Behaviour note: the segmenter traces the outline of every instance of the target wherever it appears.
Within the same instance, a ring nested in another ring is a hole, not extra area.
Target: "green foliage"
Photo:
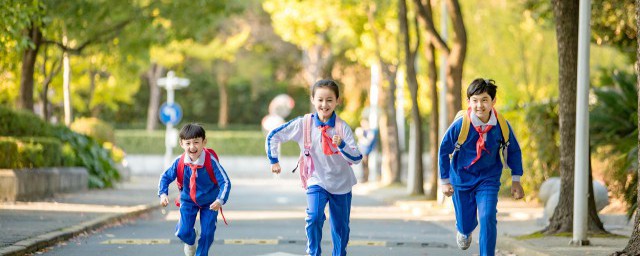
[[[610,168],[606,168],[607,182],[615,195],[623,194],[628,206],[629,217],[636,210],[637,184],[636,170],[638,169],[637,162],[638,129],[637,125],[638,119],[638,100],[636,84],[636,74],[609,70],[600,70],[603,74],[600,83],[605,86],[594,89],[596,101],[590,114],[590,133],[592,145],[599,148],[597,149],[603,153],[597,154],[601,159],[606,160],[610,163]]]
[[[219,131],[211,130],[206,132],[207,136],[207,147],[212,147],[220,156],[229,155],[240,155],[265,156],[265,144],[266,134],[260,131],[239,131],[221,130]],[[116,143],[122,147],[128,154],[163,154],[165,150],[164,139],[165,131],[157,131],[149,132],[142,130],[116,130]],[[281,154],[288,156],[294,156],[299,154],[299,146],[295,143],[286,143],[282,145]],[[174,154],[179,154],[183,152],[182,148],[176,147],[173,151]]]
[[[114,142],[114,129],[107,123],[97,118],[92,117],[88,118],[78,118],[71,124],[70,129],[78,133],[86,135],[95,139],[98,143],[102,144],[106,142]]]
[[[638,46],[637,37],[638,28],[636,22],[635,4],[631,1],[599,0],[594,0],[592,4],[591,27],[593,41],[599,45],[611,45],[619,50],[629,57],[630,63],[634,63],[637,57],[636,50]]]
[[[89,187],[101,188],[112,187],[115,181],[119,180],[119,174],[117,170],[108,150],[104,148],[98,143],[90,137],[80,134],[74,132],[68,128],[63,126],[54,126],[54,132],[58,138],[70,145],[75,155],[76,164],[87,168],[89,172]],[[70,149],[66,148],[67,152]]]
[[[18,137],[35,136],[45,137],[53,135],[47,123],[33,113],[22,110],[14,110],[4,106],[0,106],[0,128],[0,136],[14,136]]]
[[[2,156],[0,158],[0,168],[20,169],[21,168],[34,168],[56,166],[62,166],[62,143],[58,139],[51,137],[24,137],[20,138],[14,137],[0,137],[0,152],[2,152]]]
[[[15,139],[10,137],[0,137],[0,168],[12,168],[15,164],[16,160],[19,156],[18,151],[18,147]]]
[[[637,32],[634,1],[602,0],[593,0],[591,8],[591,31],[592,41],[599,45],[609,45],[619,50],[627,56],[630,63],[634,63],[636,59],[637,39],[636,41]],[[521,0],[525,10],[531,11],[538,22],[549,27],[553,25],[554,15],[552,1]]]
[[[36,168],[41,167],[62,166],[62,143],[58,139],[50,137],[22,137],[24,138],[19,138],[18,145],[19,162],[17,168]]]
[[[516,110],[505,111],[505,116],[510,123],[516,137],[521,148],[525,178],[521,181],[524,189],[527,193],[528,197],[533,198],[537,193],[539,187],[544,181],[550,177],[559,175],[559,139],[558,106],[557,102],[551,100],[546,102],[536,103],[532,103]],[[511,173],[504,173],[502,180],[503,184],[510,184]],[[502,193],[508,194],[508,187],[503,187]]]

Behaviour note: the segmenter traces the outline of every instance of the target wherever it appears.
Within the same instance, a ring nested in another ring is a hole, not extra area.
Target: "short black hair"
[[[488,93],[492,100],[495,99],[497,88],[493,79],[490,79],[478,78],[474,80],[473,80],[469,86],[468,85],[467,94],[467,99],[471,99],[469,98],[474,95],[478,95],[484,93]]]
[[[323,79],[318,81],[312,86],[311,98],[312,97],[314,97],[316,89],[319,88],[324,88],[324,87],[328,88],[334,92],[337,100],[339,97],[339,88],[337,82],[333,80],[329,79]]]
[[[186,140],[198,138],[206,139],[205,131],[203,127],[200,125],[196,123],[191,123],[184,125],[181,129],[179,135],[181,140]]]

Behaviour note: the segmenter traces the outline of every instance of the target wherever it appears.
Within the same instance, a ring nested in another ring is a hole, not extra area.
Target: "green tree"
[[[640,133],[637,133],[637,127],[640,126],[640,113],[636,111],[637,123],[636,130],[638,142],[636,146],[636,165],[635,181],[637,184],[637,188],[630,188],[631,190],[635,190],[636,198],[635,202],[636,214],[634,222],[634,228],[628,243],[622,251],[614,253],[613,255],[623,256],[624,255],[636,255],[640,254],[640,216],[637,212],[637,208],[640,204],[640,182],[638,182],[638,177],[640,177],[640,163],[638,162],[640,158],[640,150],[637,150],[640,146]],[[638,65],[638,60],[640,60],[640,31],[636,30],[636,38],[637,42],[636,47],[636,63],[635,67],[636,75],[636,89],[638,98],[636,108],[640,111],[640,65]],[[635,12],[636,28],[640,28],[640,0],[635,1],[636,8]]]
[[[462,11],[458,0],[446,0],[448,14],[452,22],[453,36],[449,43],[444,41],[440,33],[436,30],[430,5],[431,1],[413,0],[417,8],[420,20],[433,43],[439,51],[447,57],[447,79],[447,97],[448,121],[452,122],[458,110],[462,109],[462,85],[463,65],[466,57],[467,47],[467,33],[463,19]]]
[[[553,234],[573,231],[573,205],[575,157],[576,98],[577,80],[577,46],[578,30],[575,25],[578,21],[578,12],[579,2],[575,0],[570,1],[554,0],[554,15],[556,19],[556,32],[558,45],[559,65],[559,91],[560,149],[560,167],[561,183],[560,196],[558,205],[555,209],[548,226],[542,231],[546,234]],[[595,205],[593,197],[589,197],[589,204],[588,231],[596,233],[607,233],[595,210]],[[592,185],[589,181],[589,191],[593,191]]]
[[[398,0],[398,15],[400,27],[400,33],[404,55],[404,60],[406,68],[406,80],[409,88],[411,101],[410,138],[409,160],[413,162],[409,163],[410,168],[409,175],[413,175],[413,184],[408,184],[409,188],[410,194],[415,195],[424,195],[424,187],[423,185],[424,179],[422,155],[423,151],[423,142],[422,119],[418,103],[418,84],[415,64],[418,50],[420,43],[419,38],[419,34],[415,34],[416,41],[413,47],[411,41],[411,36],[409,29],[406,0]],[[414,28],[418,28],[416,20]]]

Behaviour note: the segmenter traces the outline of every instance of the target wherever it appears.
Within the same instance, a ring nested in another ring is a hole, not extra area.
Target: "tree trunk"
[[[409,88],[412,106],[411,110],[409,150],[409,174],[414,176],[408,179],[411,183],[408,182],[409,193],[412,195],[424,195],[424,180],[422,156],[423,149],[422,146],[423,142],[422,124],[421,118],[418,106],[418,84],[415,67],[415,58],[416,54],[411,46],[408,22],[407,21],[407,9],[406,0],[398,0],[398,14],[400,26],[400,33],[403,38],[402,43],[405,56],[405,63],[407,70],[406,80]]]
[[[394,183],[400,183],[401,156],[399,146],[399,138],[395,112],[395,98],[397,67],[393,65],[385,63],[382,57],[380,44],[377,31],[374,22],[374,11],[375,7],[369,7],[368,14],[368,23],[370,24],[372,32],[374,36],[374,43],[376,56],[383,75],[388,82],[388,86],[380,85],[379,101],[383,111],[380,116],[379,122],[380,140],[382,154],[381,173],[381,180],[382,184],[387,185]]]
[[[432,111],[430,119],[430,129],[429,133],[430,139],[431,172],[431,186],[427,195],[427,199],[432,200],[437,199],[439,172],[438,157],[439,139],[438,135],[439,121],[439,110],[437,84],[438,77],[437,72],[435,52],[435,48],[430,39],[426,48],[425,46],[425,58],[428,65],[428,75],[431,99],[431,107]]]
[[[65,125],[70,126],[73,121],[73,115],[71,93],[70,84],[71,76],[70,59],[69,52],[63,50],[63,80],[64,110],[64,121]],[[66,35],[64,40],[66,45]]]
[[[603,224],[599,218],[595,202],[595,196],[593,186],[592,166],[591,161],[591,150],[589,150],[589,170],[588,191],[589,189],[588,196],[589,194],[588,201],[588,229],[589,233],[594,234],[609,234],[604,228]]]
[[[43,61],[41,69],[41,73],[45,76],[43,83],[43,90],[41,95],[43,108],[42,107],[43,119],[48,122],[51,116],[50,111],[48,97],[49,86],[52,80],[60,71],[62,66],[60,62],[56,60],[51,64],[51,69],[47,74],[47,69],[46,67],[48,60],[46,45],[45,47]]]
[[[226,74],[226,69],[222,68],[218,68],[216,74],[217,72],[216,79],[218,84],[218,88],[220,100],[219,112],[218,125],[219,128],[225,128],[228,124],[228,94],[227,90],[228,74]],[[215,63],[214,66],[218,66]],[[221,65],[226,65],[225,63]]]
[[[571,232],[573,227],[574,184],[575,152],[576,97],[577,83],[577,60],[578,26],[578,14],[579,0],[553,0],[555,19],[556,17],[556,31],[559,62],[559,114],[560,150],[560,166],[561,184],[559,202],[550,220],[549,224],[544,230],[544,234],[554,234],[562,232]]]
[[[628,243],[623,251],[617,252],[612,255],[626,256],[627,255],[640,255],[640,215],[636,209],[634,224],[634,228]],[[640,36],[640,30],[636,30],[638,31],[637,36],[638,43],[637,54],[637,59],[635,67],[636,68],[637,80],[636,85],[638,93],[638,113],[640,114]],[[640,0],[635,0],[636,14],[636,22],[637,28],[640,28]],[[640,150],[638,150],[637,161],[638,165],[637,174],[640,178]],[[638,182],[638,187],[636,193],[640,195],[640,182]],[[640,132],[638,135],[638,142],[637,147],[640,148]],[[638,119],[637,122],[639,128],[640,126],[640,115],[638,115]],[[638,205],[640,205],[640,196],[639,196],[636,203]]]
[[[383,111],[379,121],[380,123],[379,127],[381,139],[382,159],[381,168],[382,184],[389,185],[396,183],[400,183],[400,176],[401,162],[399,144],[399,139],[396,120],[395,109],[395,97],[394,93],[396,89],[395,79],[397,74],[395,70],[388,70],[388,65],[381,65],[386,77],[388,85],[381,88],[380,98]]]
[[[447,95],[448,121],[451,123],[454,119],[457,112],[462,109],[462,82],[463,66],[465,59],[467,47],[467,37],[460,6],[457,0],[447,0],[448,13],[451,18],[454,33],[451,44],[451,51],[448,56],[447,65]]]
[[[559,118],[561,142],[560,147],[560,164],[561,184],[559,201],[547,227],[542,231],[546,234],[554,234],[564,232],[571,232],[573,227],[575,153],[576,102],[577,83],[578,27],[574,25],[579,23],[579,0],[553,0],[554,14],[556,21],[556,31],[559,61]],[[591,173],[591,167],[589,173],[589,185],[588,212],[588,232],[593,233],[607,233],[596,212]]]
[[[18,108],[24,109],[33,112],[33,99],[34,77],[35,64],[36,62],[38,52],[42,42],[42,34],[40,28],[36,25],[33,24],[26,32],[29,36],[30,41],[33,43],[33,48],[27,47],[23,53],[21,78],[20,83],[20,89],[18,103]]]
[[[158,122],[158,114],[160,103],[161,92],[160,88],[157,84],[157,82],[160,77],[164,72],[164,68],[160,65],[154,62],[146,73],[146,77],[148,82],[150,94],[149,95],[149,103],[147,113],[146,131],[152,131],[156,129]]]
[[[418,0],[413,0],[416,5],[419,17],[426,29],[427,34],[432,40],[433,45],[438,48],[441,52],[447,56],[447,65],[446,69],[447,77],[447,98],[442,100],[446,100],[446,104],[448,111],[448,121],[452,122],[456,114],[462,107],[462,82],[463,64],[465,59],[467,47],[467,37],[460,6],[457,0],[447,0],[448,14],[452,20],[453,36],[450,45],[446,43],[435,29],[430,1]]]

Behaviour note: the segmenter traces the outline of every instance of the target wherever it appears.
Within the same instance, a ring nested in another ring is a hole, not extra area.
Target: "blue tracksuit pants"
[[[307,201],[308,205],[307,210],[306,224],[307,244],[307,252],[312,256],[317,256],[321,255],[322,228],[326,218],[324,212],[326,204],[329,203],[330,218],[333,247],[333,256],[346,256],[346,249],[349,239],[349,222],[351,206],[352,193],[343,194],[339,195],[331,194],[321,187],[316,185],[307,188]]]
[[[497,234],[497,218],[496,220],[497,211],[498,193],[499,187],[490,185],[479,185],[473,189],[464,191],[454,188],[454,193],[452,198],[455,210],[456,222],[457,231],[465,235],[470,235],[477,226],[479,219],[480,225],[480,233],[479,237],[480,253],[481,256],[493,256],[495,253]]]
[[[200,217],[201,233],[196,252],[196,256],[207,256],[210,248],[214,240],[214,235],[216,228],[217,216],[218,212],[209,209],[210,204],[202,205],[201,209],[190,200],[181,200],[180,213],[180,219],[176,226],[176,231],[175,235],[185,243],[191,245],[195,244],[196,236],[194,227],[197,214],[200,212]]]

